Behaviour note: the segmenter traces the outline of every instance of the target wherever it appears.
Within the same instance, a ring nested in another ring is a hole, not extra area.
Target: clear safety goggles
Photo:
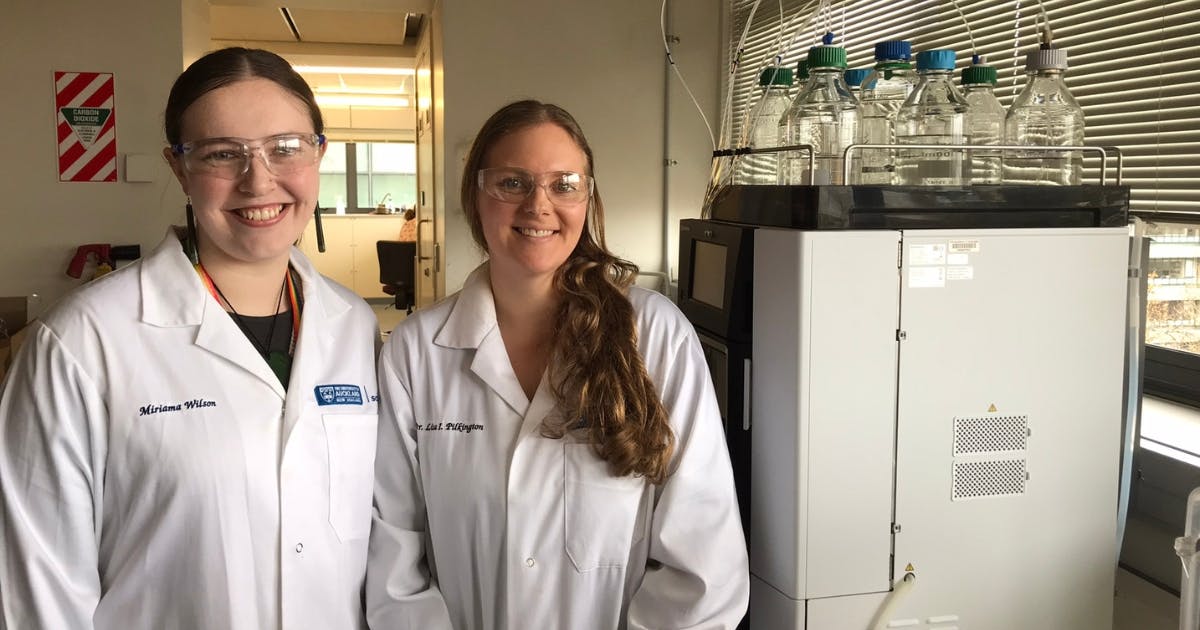
[[[172,152],[179,157],[185,170],[191,173],[209,175],[230,180],[240,179],[249,169],[251,161],[256,153],[260,155],[270,172],[275,175],[285,175],[316,164],[321,156],[320,148],[325,142],[325,136],[320,134],[306,134],[288,133],[257,139],[231,138],[212,138],[171,145]]]
[[[480,189],[494,199],[509,203],[521,203],[534,193],[535,187],[541,187],[546,193],[549,200],[555,205],[573,205],[585,201],[591,197],[594,187],[594,179],[588,175],[567,171],[556,171],[534,174],[519,168],[499,167],[482,169],[478,173],[477,182]]]

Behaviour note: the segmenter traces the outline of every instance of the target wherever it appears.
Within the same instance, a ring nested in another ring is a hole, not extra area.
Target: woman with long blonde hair
[[[674,305],[662,295],[633,286],[637,268],[607,251],[603,231],[603,205],[594,177],[592,152],[577,122],[561,107],[523,100],[500,109],[482,126],[465,165],[461,201],[473,235],[489,259],[470,275],[460,293],[404,321],[391,336],[380,358],[381,417],[376,475],[376,519],[372,533],[367,592],[368,618],[374,628],[532,629],[735,628],[749,599],[747,557],[717,402],[696,334]]]

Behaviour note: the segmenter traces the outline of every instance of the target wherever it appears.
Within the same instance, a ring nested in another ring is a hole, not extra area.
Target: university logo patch
[[[321,406],[334,405],[363,405],[363,397],[361,388],[357,385],[341,384],[330,384],[328,385],[319,385],[314,388],[317,403]]]

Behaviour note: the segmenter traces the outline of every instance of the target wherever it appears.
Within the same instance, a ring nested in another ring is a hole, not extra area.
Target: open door
[[[437,299],[438,276],[441,272],[440,258],[441,254],[437,225],[438,217],[436,197],[434,193],[436,156],[435,152],[433,114],[434,102],[432,72],[432,28],[426,25],[418,45],[416,67],[417,118],[416,122],[417,168],[417,233],[416,306],[420,308],[433,304]]]

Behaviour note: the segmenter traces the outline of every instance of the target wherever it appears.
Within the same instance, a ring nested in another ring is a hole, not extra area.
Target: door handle
[[[422,245],[423,241],[421,229],[421,224],[427,223],[433,224],[433,219],[419,219],[417,225],[417,252],[418,260],[428,260],[431,258],[423,253]]]

